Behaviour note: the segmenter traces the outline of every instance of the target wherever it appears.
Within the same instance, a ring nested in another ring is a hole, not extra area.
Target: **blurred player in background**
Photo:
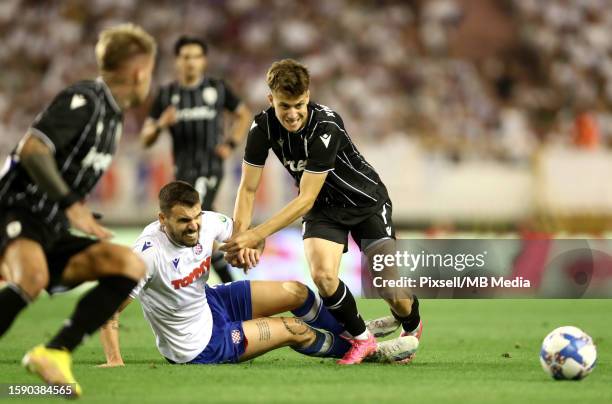
[[[143,103],[149,92],[156,50],[155,40],[141,28],[130,23],[110,28],[101,33],[95,50],[100,76],[96,80],[79,82],[64,89],[38,117],[12,153],[2,171],[0,182],[0,258],[3,275],[9,285],[0,291],[0,336],[6,332],[18,314],[46,288],[52,293],[72,287],[86,281],[100,280],[98,285],[87,292],[78,303],[72,316],[46,345],[39,345],[27,353],[23,360],[25,366],[50,384],[74,384],[73,396],[81,395],[81,389],[74,379],[71,369],[71,353],[82,341],[84,337],[91,334],[110,318],[144,274],[146,270],[141,259],[128,248],[103,241],[112,234],[97,223],[84,201],[110,164],[122,131],[122,110]],[[82,232],[82,237],[69,231],[70,227]]]
[[[224,81],[204,75],[207,65],[207,44],[200,38],[182,36],[177,41],[174,48],[177,80],[167,85],[161,87],[153,103],[149,118],[145,122],[140,136],[146,148],[154,144],[162,131],[169,130],[173,141],[173,153],[176,179],[185,181],[193,185],[200,194],[203,210],[212,210],[214,200],[223,177],[223,162],[243,140],[248,131],[251,115],[251,111],[231,90]],[[223,258],[223,253],[213,255],[213,267],[224,283],[232,280],[227,263]],[[223,116],[225,111],[230,112],[234,120],[230,136],[223,137]]]
[[[144,315],[155,335],[159,352],[171,363],[207,364],[234,363],[250,359],[276,348],[288,346],[303,354],[314,356],[342,357],[351,345],[339,335],[345,331],[322,304],[320,298],[304,285],[293,281],[240,281],[209,287],[207,283],[214,244],[229,239],[233,232],[233,221],[226,216],[210,211],[202,211],[198,193],[193,187],[181,180],[164,185],[159,194],[160,211],[159,219],[145,228],[134,245],[134,250],[146,263],[147,275],[130,294],[130,298],[120,307],[121,312],[136,296],[140,300]],[[108,367],[124,365],[119,346],[118,317],[114,317],[102,330],[101,336]],[[383,343],[380,349],[381,359],[411,355],[419,344],[412,336],[400,340]],[[245,249],[243,260],[233,263],[248,270],[257,264],[263,244],[256,249]],[[269,317],[289,310],[297,317]]]
[[[351,335],[352,347],[339,364],[359,363],[376,350],[376,341],[359,314],[353,294],[338,277],[341,256],[347,249],[349,232],[366,255],[385,246],[393,246],[395,231],[391,218],[392,206],[386,188],[375,171],[357,150],[345,130],[343,122],[339,115],[328,107],[310,102],[309,84],[310,78],[307,68],[290,58],[273,63],[267,74],[270,108],[255,117],[247,140],[240,184],[234,212],[237,233],[222,249],[234,255],[244,248],[251,248],[267,237],[303,217],[303,235],[305,251],[311,274],[325,305]],[[273,151],[294,179],[299,189],[299,195],[273,217],[248,231],[252,219],[255,194],[259,185],[269,149]],[[413,335],[419,338],[422,330],[417,298],[385,297],[392,309],[392,313],[404,327],[403,335]]]

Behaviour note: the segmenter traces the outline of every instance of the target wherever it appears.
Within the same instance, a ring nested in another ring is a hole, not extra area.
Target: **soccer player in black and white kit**
[[[96,80],[79,82],[64,89],[39,116],[7,160],[0,177],[0,268],[9,285],[0,291],[0,335],[5,333],[19,313],[46,288],[51,293],[73,287],[85,281],[99,280],[98,285],[87,292],[78,303],[71,317],[54,337],[45,345],[39,345],[28,352],[22,361],[26,368],[51,384],[73,384],[72,397],[82,393],[71,372],[71,352],[80,344],[84,337],[93,333],[110,318],[145,273],[145,266],[141,259],[128,248],[103,241],[112,235],[109,231],[97,223],[84,200],[109,166],[118,144],[122,129],[122,110],[143,102],[149,92],[156,48],[155,40],[141,28],[130,23],[110,28],[101,33],[95,49],[100,75]],[[72,234],[70,227],[83,232],[87,237]]]
[[[231,254],[235,254],[245,248],[251,248],[262,240],[303,216],[303,235],[305,251],[311,274],[325,305],[352,336],[352,347],[338,363],[343,364],[359,363],[376,350],[376,342],[358,312],[354,297],[346,286],[338,277],[340,259],[347,246],[349,232],[366,255],[386,244],[391,244],[396,236],[391,218],[392,206],[386,188],[376,172],[357,150],[348,135],[340,116],[330,108],[309,101],[309,73],[304,66],[289,58],[273,63],[267,74],[267,83],[271,92],[269,96],[270,108],[256,116],[249,133],[244,158],[241,181],[234,211],[234,221],[239,233],[221,248]],[[267,156],[270,148],[295,180],[300,194],[272,218],[248,231],[252,218],[254,197],[259,184]],[[390,305],[394,316],[403,325],[403,334],[420,338],[422,327],[416,298],[391,297],[384,297]]]
[[[169,130],[173,143],[173,153],[176,179],[187,182],[196,188],[200,194],[203,210],[211,210],[223,176],[223,163],[237,145],[241,144],[248,131],[252,112],[233,92],[224,81],[205,75],[207,64],[207,43],[196,37],[182,36],[176,42],[174,48],[177,80],[160,88],[141,133],[142,141],[146,148],[154,144],[162,131]],[[214,254],[213,259],[213,267],[224,283],[232,280],[227,264],[221,254]],[[229,112],[234,120],[231,135],[223,137],[223,119],[225,111]]]

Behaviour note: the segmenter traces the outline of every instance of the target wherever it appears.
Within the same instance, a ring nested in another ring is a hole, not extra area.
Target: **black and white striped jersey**
[[[384,202],[388,197],[386,189],[375,170],[359,152],[351,140],[338,113],[323,105],[310,102],[308,106],[308,123],[299,132],[289,133],[279,122],[272,107],[256,116],[249,133],[245,151],[244,162],[253,166],[264,167],[269,148],[273,151],[293,178],[298,186],[304,171],[316,173],[328,172],[325,182],[315,202],[315,208],[352,208],[356,212],[366,214]]]
[[[150,116],[156,120],[169,105],[174,105],[178,112],[177,122],[169,128],[173,142],[173,155],[177,179],[196,178],[200,176],[221,175],[224,161],[215,154],[215,147],[223,141],[223,110],[235,111],[240,101],[223,80],[205,77],[198,84],[192,87],[181,86],[178,82],[173,82],[160,88],[150,111]]]
[[[44,142],[53,152],[61,175],[73,192],[84,198],[87,196],[110,165],[122,133],[122,112],[105,83],[100,78],[94,81],[82,81],[68,87],[58,94],[48,107],[36,118],[28,133]],[[33,181],[20,163],[18,152],[19,144],[7,159],[0,173],[0,207],[17,207],[29,210],[37,217],[57,230],[67,227],[68,223],[62,210]]]

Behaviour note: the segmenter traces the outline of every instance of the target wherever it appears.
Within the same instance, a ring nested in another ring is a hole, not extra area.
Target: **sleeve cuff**
[[[318,171],[305,169],[304,171],[306,172],[318,174],[322,173],[326,173],[334,170],[334,168],[330,168],[330,169]]]
[[[30,127],[28,132],[35,136],[48,146],[54,155],[56,153],[56,149],[54,144],[48,136],[40,130],[33,127]]]
[[[262,165],[255,164],[250,162],[245,159],[243,159],[243,162],[251,166],[262,168],[264,167],[263,163]]]

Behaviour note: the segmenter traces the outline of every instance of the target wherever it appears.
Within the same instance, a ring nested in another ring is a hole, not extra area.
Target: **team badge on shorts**
[[[6,233],[8,237],[12,239],[15,238],[21,234],[22,230],[22,226],[20,222],[18,221],[12,221],[7,225],[6,229]]]
[[[231,333],[232,342],[235,344],[239,344],[241,342],[242,338],[242,336],[239,330],[235,329],[234,328]]]
[[[203,249],[202,245],[198,242],[193,248],[193,252],[197,255],[200,255],[202,253]]]

